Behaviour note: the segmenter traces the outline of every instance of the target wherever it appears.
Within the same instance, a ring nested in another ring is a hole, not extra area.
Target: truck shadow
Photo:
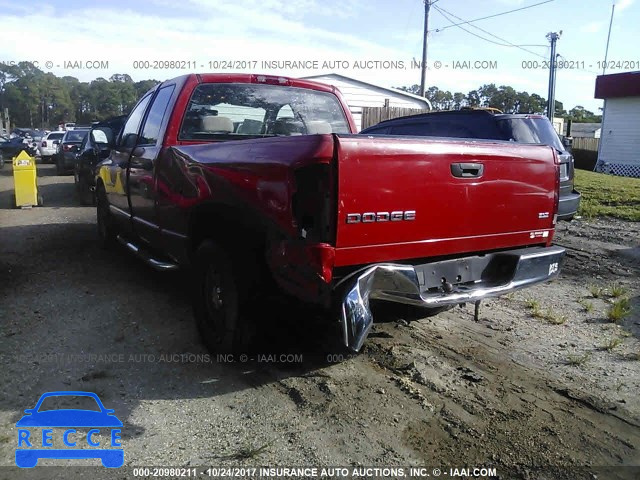
[[[113,251],[102,250],[97,244],[94,223],[59,224],[2,227],[3,241],[0,245],[0,283],[12,287],[0,290],[4,366],[0,378],[5,394],[0,401],[0,410],[18,412],[10,419],[14,423],[45,391],[78,390],[96,392],[108,408],[114,408],[130,437],[140,435],[145,429],[126,423],[131,411],[144,400],[195,398],[210,398],[279,381],[290,376],[306,375],[327,365],[328,346],[334,345],[338,334],[337,323],[314,311],[280,297],[266,299],[255,319],[260,341],[250,357],[243,359],[211,354],[203,346],[193,320],[191,304],[192,290],[187,273],[157,273],[119,247]]]

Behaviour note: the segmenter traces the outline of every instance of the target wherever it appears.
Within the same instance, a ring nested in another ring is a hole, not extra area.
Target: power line
[[[459,20],[463,21],[463,23],[468,23],[461,18],[433,4],[433,8],[437,10],[442,15],[454,26],[456,26],[466,32],[478,38],[497,45],[509,47],[514,47],[546,60],[546,57],[523,47],[524,46],[514,44],[503,38],[497,36],[479,27],[470,24],[470,26],[479,30],[505,43],[500,43],[486,38],[469,31],[460,25],[456,25],[454,21],[449,16],[449,15]],[[548,46],[544,45],[545,49]]]
[[[524,10],[554,1],[555,0],[548,0],[523,7],[499,13],[467,21],[462,22],[457,24],[449,25],[435,30],[435,32],[439,32],[446,29],[456,26],[462,25],[464,24],[468,24],[482,20],[493,18],[511,13]]]

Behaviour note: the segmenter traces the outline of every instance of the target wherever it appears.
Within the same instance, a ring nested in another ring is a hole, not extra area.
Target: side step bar
[[[177,264],[156,259],[146,250],[129,241],[120,235],[118,235],[117,240],[129,250],[154,269],[160,271],[169,271],[176,270],[179,268]]]

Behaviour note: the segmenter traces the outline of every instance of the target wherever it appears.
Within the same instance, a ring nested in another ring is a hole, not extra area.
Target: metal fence
[[[404,116],[408,115],[412,115],[429,112],[429,109],[417,109],[401,107],[362,107],[362,129],[375,125],[381,121]]]

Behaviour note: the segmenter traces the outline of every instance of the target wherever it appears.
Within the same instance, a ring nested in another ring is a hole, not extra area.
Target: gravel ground
[[[605,219],[560,224],[555,241],[569,249],[565,264],[558,280],[482,304],[479,322],[474,322],[472,305],[410,323],[391,315],[380,315],[362,353],[351,357],[328,354],[325,346],[336,333],[316,314],[278,298],[264,308],[262,354],[243,362],[209,356],[199,340],[192,318],[185,274],[154,272],[124,251],[104,252],[96,244],[94,207],[80,207],[74,196],[73,177],[56,177],[52,165],[39,166],[39,182],[46,206],[27,210],[11,210],[12,180],[9,165],[0,171],[0,385],[0,478],[73,477],[71,469],[38,469],[27,472],[13,468],[17,420],[45,391],[80,390],[96,392],[124,423],[122,434],[126,466],[380,466],[495,467],[500,478],[638,478],[640,462],[640,224]],[[606,313],[614,301],[613,292],[629,298],[634,311],[619,322],[609,321]],[[93,477],[126,478],[126,474],[98,469]],[[60,465],[63,461],[41,460],[38,465]],[[84,465],[99,465],[99,461],[87,460]]]

